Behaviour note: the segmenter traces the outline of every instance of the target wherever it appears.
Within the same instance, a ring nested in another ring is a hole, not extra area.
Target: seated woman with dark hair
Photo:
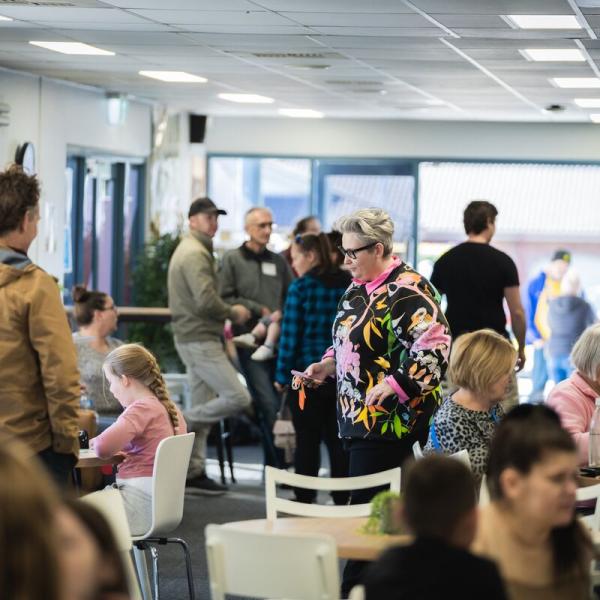
[[[572,438],[561,426],[557,414],[546,406],[520,405],[511,410],[500,424],[493,440],[489,455],[487,479],[491,503],[482,509],[479,526],[473,549],[476,553],[495,561],[504,580],[511,600],[581,600],[589,598],[589,569],[593,551],[589,536],[575,517],[575,508],[578,468],[576,447]]]
[[[472,470],[478,487],[486,470],[489,448],[492,437],[503,414],[500,403],[504,398],[514,370],[517,358],[517,352],[507,339],[489,328],[462,335],[452,345],[448,374],[452,384],[458,386],[458,390],[448,397],[436,413],[430,426],[428,441],[424,449],[425,454],[440,452],[446,454],[452,454],[467,449]]]
[[[111,425],[122,411],[122,407],[109,390],[105,382],[102,369],[103,363],[110,352],[122,344],[120,340],[109,336],[117,329],[117,312],[113,299],[103,292],[88,290],[83,285],[75,285],[72,290],[72,295],[74,302],[74,316],[79,329],[73,335],[78,357],[78,365],[82,384],[85,388],[85,393],[91,401],[94,409],[99,414],[98,425],[99,433]]]

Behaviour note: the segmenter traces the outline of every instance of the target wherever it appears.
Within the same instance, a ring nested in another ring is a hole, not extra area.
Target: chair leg
[[[182,548],[184,553],[186,564],[186,568],[188,583],[188,588],[189,596],[190,600],[195,600],[195,590],[193,578],[191,556],[189,550],[188,544],[183,539],[179,538],[168,538],[166,543],[174,543],[180,545]]]
[[[153,569],[153,580],[154,596],[154,600],[159,600],[159,572],[158,555],[158,551],[156,547],[150,545],[150,551],[152,559]]]
[[[234,467],[232,445],[231,439],[230,422],[227,418],[224,423],[225,423],[225,435],[224,433],[225,441],[225,448],[227,459],[229,466],[231,482],[236,484],[236,480],[234,474]]]
[[[136,569],[143,600],[152,600],[152,592],[149,577],[146,559],[146,554],[145,550],[148,549],[148,545],[143,543],[134,543],[133,551]]]
[[[216,447],[222,484],[226,484],[225,471],[224,459],[223,438],[223,429],[224,427],[222,419],[218,424],[218,434],[216,437]]]

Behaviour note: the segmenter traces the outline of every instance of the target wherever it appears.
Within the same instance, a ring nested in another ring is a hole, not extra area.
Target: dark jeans
[[[304,409],[300,410],[298,399],[298,391],[292,390],[288,391],[288,401],[296,434],[295,467],[295,473],[317,477],[321,463],[320,446],[322,440],[326,444],[330,461],[331,477],[348,477],[348,456],[338,435],[338,429],[336,411],[336,388],[335,381],[331,380],[317,388],[311,389],[305,388],[306,398]],[[296,499],[301,502],[312,503],[316,497],[316,491],[299,488],[294,488]],[[349,492],[342,491],[330,493],[335,504],[348,504]]]
[[[46,468],[47,471],[58,486],[62,490],[66,489],[71,479],[73,470],[78,459],[72,454],[64,454],[58,453],[50,448],[48,448],[38,453],[38,457]]]
[[[264,464],[280,468],[284,467],[283,453],[274,447],[272,430],[276,415],[280,405],[280,397],[273,386],[275,363],[274,359],[267,361],[254,361],[250,357],[254,350],[237,348],[241,368],[251,395],[258,425],[261,433],[264,455]]]
[[[360,476],[374,473],[402,466],[403,462],[412,455],[412,445],[419,439],[416,435],[412,434],[396,442],[390,442],[378,440],[365,440],[359,439],[345,440],[345,446],[349,454],[349,476]],[[344,569],[342,580],[342,598],[347,598],[349,592],[356,585],[361,583],[361,579],[368,564],[364,561],[348,560]],[[353,491],[351,495],[350,504],[361,504],[370,502],[375,495],[386,488],[381,487]],[[426,440],[420,439],[421,444]]]

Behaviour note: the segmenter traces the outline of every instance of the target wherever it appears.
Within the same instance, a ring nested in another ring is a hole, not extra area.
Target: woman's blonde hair
[[[514,369],[517,357],[517,352],[510,342],[505,337],[490,329],[484,329],[460,335],[452,345],[448,374],[451,382],[455,385],[477,393],[485,393],[494,383]]]
[[[378,208],[364,208],[339,218],[333,225],[333,229],[342,233],[355,233],[365,245],[374,242],[380,242],[384,248],[384,257],[389,256],[393,250],[393,244],[394,224],[388,213],[382,209]]]
[[[575,344],[571,352],[570,359],[576,369],[593,381],[600,379],[600,322],[586,328]]]
[[[178,414],[174,403],[170,398],[156,358],[149,350],[138,344],[124,344],[111,351],[105,359],[104,366],[116,377],[126,376],[138,381],[147,387],[165,407],[175,431],[179,424]]]
[[[36,457],[19,441],[2,433],[0,437],[0,554],[1,558],[0,575],[0,597],[15,600],[30,600],[41,598],[48,600],[60,600],[60,577],[54,521],[59,502],[57,490]]]

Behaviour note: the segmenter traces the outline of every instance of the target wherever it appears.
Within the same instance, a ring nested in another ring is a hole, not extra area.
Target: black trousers
[[[412,455],[412,446],[418,437],[412,434],[395,442],[377,440],[345,439],[345,446],[349,454],[349,476],[360,476],[375,473],[402,466],[405,460]],[[368,562],[362,561],[348,560],[345,566],[342,579],[342,598],[347,598],[348,594],[352,588],[360,583]],[[370,502],[375,495],[386,487],[377,487],[353,491],[351,495],[350,504],[361,504]]]
[[[38,453],[38,457],[41,461],[52,478],[61,490],[66,490],[71,479],[74,467],[77,462],[77,458],[71,454],[63,454],[55,452],[52,448],[48,448]]]
[[[331,477],[348,477],[348,456],[338,435],[338,429],[336,413],[336,387],[334,381],[329,381],[319,387],[311,389],[305,387],[306,395],[304,410],[300,409],[298,399],[298,391],[292,390],[288,391],[288,401],[296,434],[295,473],[317,477],[321,463],[320,448],[321,441],[325,443],[329,455],[331,471]],[[299,488],[295,488],[296,499],[301,502],[310,503],[314,502],[316,495],[316,491]],[[349,492],[339,491],[330,493],[335,504],[348,504]]]

